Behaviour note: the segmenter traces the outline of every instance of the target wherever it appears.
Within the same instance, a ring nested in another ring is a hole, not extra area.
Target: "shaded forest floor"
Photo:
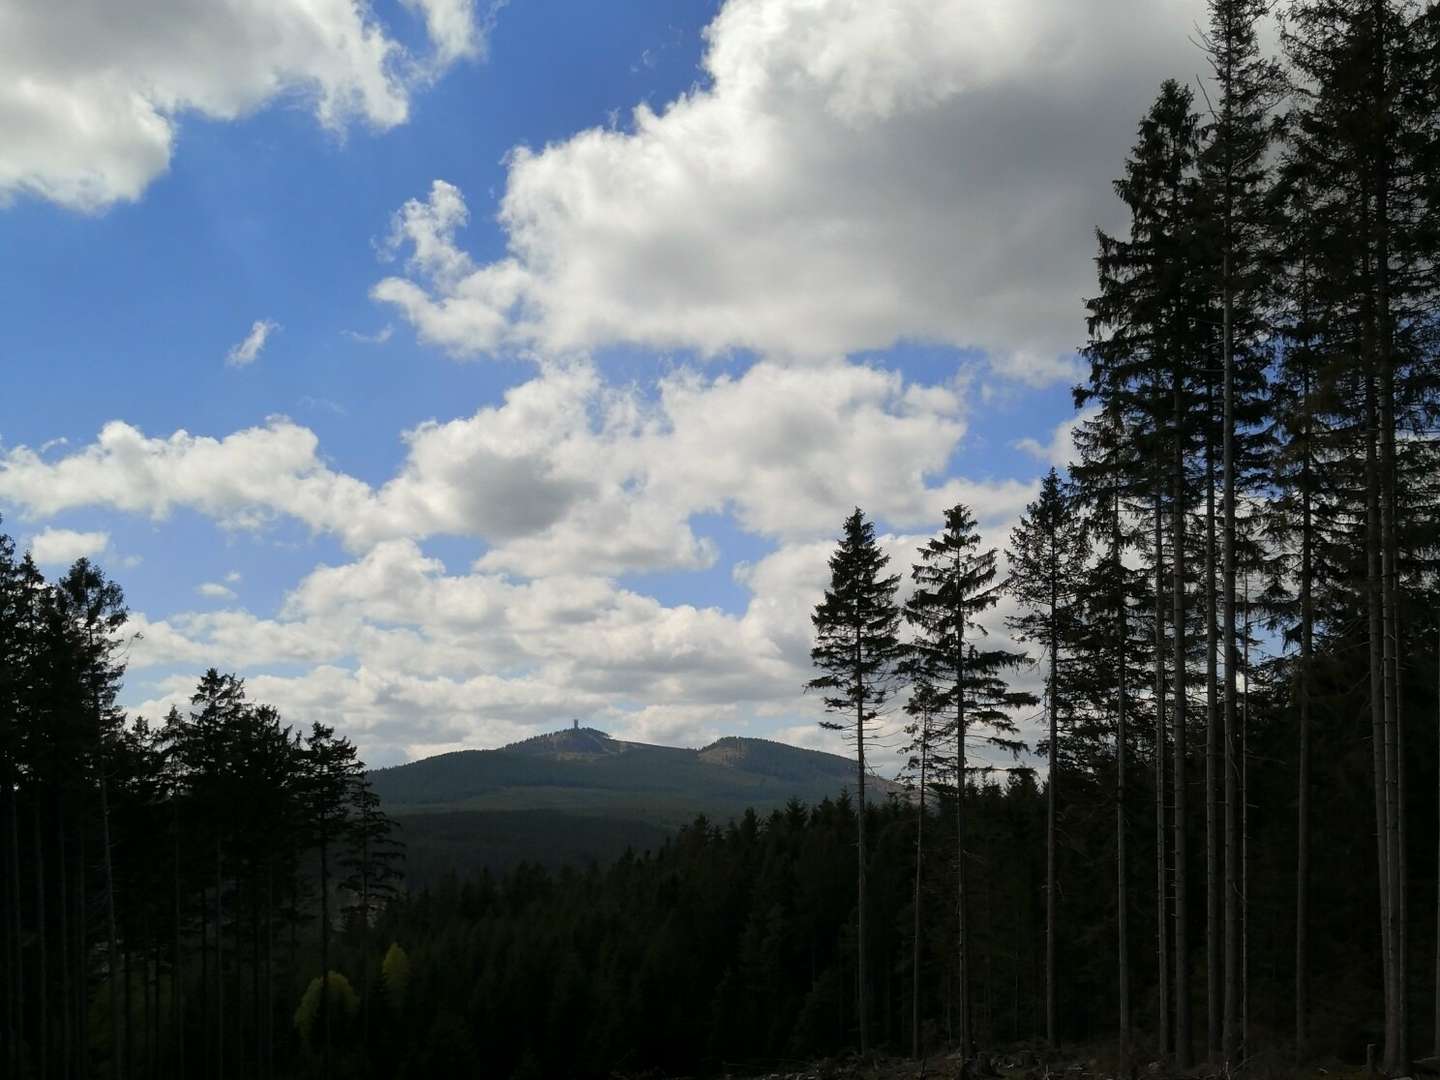
[[[1024,1050],[1006,1054],[986,1055],[966,1061],[959,1053],[937,1053],[922,1061],[901,1057],[850,1055],[803,1064],[794,1061],[768,1069],[742,1068],[717,1074],[727,1080],[1166,1080],[1183,1077],[1192,1080],[1224,1079],[1228,1075],[1217,1066],[1203,1063],[1183,1072],[1143,1057],[1126,1066],[1113,1054],[1058,1056],[1045,1063],[1034,1051]],[[1364,1068],[1333,1061],[1299,1068],[1259,1058],[1251,1061],[1244,1072],[1233,1075],[1266,1080],[1293,1078],[1308,1080],[1374,1080]],[[693,1078],[643,1074],[633,1077],[617,1074],[614,1080],[689,1080]]]

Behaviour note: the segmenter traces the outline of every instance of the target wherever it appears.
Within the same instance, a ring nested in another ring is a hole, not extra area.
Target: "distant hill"
[[[494,750],[458,751],[371,772],[369,777],[387,812],[399,819],[410,851],[411,877],[429,879],[450,869],[505,868],[523,859],[551,864],[609,860],[631,846],[638,851],[657,846],[670,832],[701,814],[722,823],[742,815],[748,807],[764,814],[794,798],[810,804],[855,788],[855,763],[840,756],[755,738],[728,737],[697,750],[618,740],[595,728],[579,727],[544,734]],[[876,796],[894,786],[876,778]]]

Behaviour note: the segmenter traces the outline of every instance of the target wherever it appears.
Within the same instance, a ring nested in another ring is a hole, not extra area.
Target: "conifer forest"
[[[50,579],[14,539],[0,542],[0,1076],[21,1079],[743,1076],[844,1054],[932,1062],[938,1076],[979,1054],[1012,1050],[1113,1062],[1112,1075],[1311,1075],[1363,1066],[1393,1077],[1440,1070],[1440,3],[1413,0],[1210,0],[1207,24],[1173,28],[1194,41],[1196,72],[1176,71],[1141,117],[1093,117],[1135,133],[1112,187],[1126,226],[1095,233],[1094,287],[1074,311],[1079,356],[1071,461],[1050,470],[1008,536],[992,536],[963,501],[947,510],[939,531],[899,553],[862,507],[840,523],[813,618],[812,680],[794,688],[854,754],[853,782],[833,797],[718,821],[701,815],[657,846],[604,864],[514,867],[407,881],[403,837],[345,732],[254,701],[242,676],[209,669],[184,708],[138,717],[118,706],[132,635],[121,585],[87,557]]]

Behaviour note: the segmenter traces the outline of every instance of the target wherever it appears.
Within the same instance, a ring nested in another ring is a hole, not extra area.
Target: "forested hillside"
[[[854,766],[841,757],[760,739],[727,737],[697,751],[614,739],[597,729],[577,727],[543,734],[496,750],[455,752],[369,773],[369,781],[407,848],[406,877],[411,887],[430,884],[450,873],[504,872],[523,860],[553,868],[609,861],[630,849],[641,852],[654,848],[699,813],[721,821],[742,816],[748,808],[763,814],[795,798],[808,803],[836,796],[855,781]]]
[[[162,717],[129,717],[117,706],[128,638],[121,590],[85,558],[54,582],[0,537],[0,1074],[21,1077],[600,1077],[657,1071],[710,1075],[847,1050],[961,1057],[1024,1040],[1055,1058],[1084,1046],[1127,1074],[1221,1076],[1357,1064],[1373,1046],[1376,1069],[1398,1078],[1440,1044],[1440,7],[1422,0],[1212,0],[1194,35],[1202,80],[1177,71],[1139,118],[1094,117],[1136,131],[1113,185],[1123,228],[1096,230],[1095,287],[1076,311],[1075,421],[1029,505],[998,542],[950,484],[925,533],[902,542],[859,507],[842,521],[811,616],[813,677],[796,684],[854,760],[733,738],[693,751],[624,742],[586,728],[366,773],[347,737],[247,699],[242,679],[209,669],[188,704]],[[466,863],[523,806],[522,846],[566,829],[568,851],[614,856],[583,867],[518,846]],[[412,887],[403,885],[400,839],[417,837]],[[892,779],[886,740],[900,730],[907,747]]]

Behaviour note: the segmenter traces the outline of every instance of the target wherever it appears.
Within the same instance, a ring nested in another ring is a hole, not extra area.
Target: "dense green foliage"
[[[446,811],[502,811],[533,810],[594,814],[676,828],[703,812],[722,817],[741,814],[748,807],[781,807],[790,796],[815,802],[854,781],[854,765],[834,755],[751,738],[726,738],[698,750],[614,740],[593,728],[560,731],[494,750],[458,751],[371,772],[369,780],[391,814],[400,815]]]
[[[882,541],[859,508],[845,522],[815,623],[813,689],[858,750],[855,766],[725,741],[699,752],[615,744],[588,730],[480,755],[450,755],[365,778],[349,743],[317,724],[303,737],[213,669],[161,726],[127,721],[116,707],[126,616],[120,590],[84,560],[53,585],[0,537],[0,983],[6,1075],[300,1076],[603,1076],[615,1070],[700,1070],[869,1045],[903,1049],[1108,1039],[1187,1068],[1201,1052],[1232,1071],[1259,1054],[1356,1056],[1374,1042],[1389,1073],[1406,1071],[1421,1037],[1440,1043],[1440,73],[1440,4],[1408,0],[1296,0],[1286,5],[1279,59],[1262,55],[1257,0],[1213,0],[1201,42],[1216,94],[1163,82],[1114,183],[1128,227],[1099,235],[1072,468],[1050,474],[1013,536],[1008,580],[963,504],[917,549],[904,605]],[[523,789],[547,810],[656,808],[653,823],[676,823],[709,797],[761,805],[851,776],[857,796],[796,802],[719,827],[702,818],[651,850],[585,869],[520,865],[395,893],[396,849],[382,801],[427,805],[452,847]],[[1046,662],[1046,771],[997,773],[968,753],[977,744],[1021,754],[1020,713],[1038,701],[1012,682],[1028,658],[984,634],[1004,602],[1012,630]],[[867,803],[869,734],[902,707],[911,722],[906,785]]]
[[[58,582],[46,583],[27,555],[17,560],[10,537],[0,536],[0,944],[0,994],[4,1004],[0,1071],[9,1076],[151,1075],[156,1076],[293,1075],[314,1058],[322,1061],[352,1011],[344,994],[337,1017],[317,990],[308,1013],[299,994],[326,962],[333,927],[349,922],[363,929],[394,894],[399,853],[351,743],[317,723],[305,735],[285,725],[274,709],[248,701],[240,679],[211,670],[200,680],[187,711],[172,709],[162,725],[126,721],[114,704],[123,672],[126,613],[120,588],[83,558]],[[301,1008],[304,1036],[295,1032],[296,1007]]]

